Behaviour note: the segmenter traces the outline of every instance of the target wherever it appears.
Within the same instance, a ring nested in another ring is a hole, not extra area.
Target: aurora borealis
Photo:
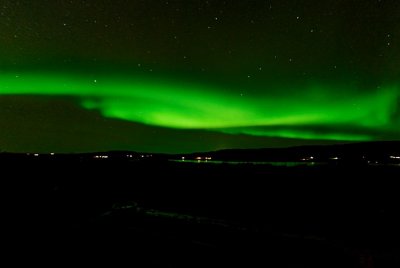
[[[103,116],[120,119],[151,125],[184,129],[202,129],[258,135],[302,138],[307,139],[317,139],[322,138],[342,140],[371,140],[374,136],[367,134],[347,132],[342,133],[332,130],[327,133],[320,133],[296,129],[296,126],[315,125],[326,127],[338,125],[350,125],[361,128],[380,128],[394,131],[396,126],[391,126],[391,118],[396,110],[398,98],[398,90],[394,87],[381,89],[378,94],[365,94],[338,96],[333,89],[327,89],[322,86],[299,89],[303,92],[300,97],[296,98],[282,96],[278,97],[269,96],[253,98],[230,93],[229,90],[208,85],[196,85],[188,83],[165,81],[153,81],[149,79],[131,77],[103,77],[93,80],[88,78],[39,72],[31,74],[27,73],[20,75],[13,73],[0,77],[1,94],[16,95],[34,95],[76,97],[81,104],[83,108],[98,110]],[[255,130],[256,127],[264,127],[263,131]],[[349,92],[354,92],[354,88],[348,88]],[[269,127],[279,127],[276,129],[269,129]]]
[[[0,47],[0,99],[4,116],[0,116],[0,127],[5,130],[0,136],[0,147],[12,151],[76,151],[114,149],[125,149],[170,152],[235,148],[273,147],[306,144],[326,144],[334,142],[396,140],[400,137],[400,48],[397,41],[400,29],[396,16],[400,10],[400,5],[394,1],[321,1],[303,5],[298,1],[254,1],[240,4],[221,1],[104,1],[100,4],[90,1],[59,1],[50,4],[45,1],[3,1],[0,19]],[[94,136],[89,147],[82,146],[83,140],[88,140],[81,135]],[[48,6],[60,11],[62,17],[49,13]],[[87,129],[85,133],[73,130],[72,124]],[[29,112],[29,116],[20,114],[21,106]],[[68,117],[77,118],[74,122],[69,122]],[[60,145],[60,139],[69,146]],[[45,106],[34,104],[46,102]]]

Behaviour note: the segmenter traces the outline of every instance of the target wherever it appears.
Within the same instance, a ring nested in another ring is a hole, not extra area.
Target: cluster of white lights
[[[200,161],[201,160],[212,160],[212,157],[196,157],[195,159]]]
[[[96,159],[107,159],[110,157],[106,155],[97,155],[93,157]]]

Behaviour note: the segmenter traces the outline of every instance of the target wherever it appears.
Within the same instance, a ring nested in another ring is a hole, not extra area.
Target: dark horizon
[[[258,157],[263,155],[263,153],[280,152],[282,157],[289,156],[285,154],[296,152],[301,152],[305,155],[314,152],[329,154],[332,156],[336,155],[338,152],[357,155],[362,154],[363,152],[373,156],[393,155],[393,153],[400,153],[400,141],[375,141],[373,142],[347,142],[343,143],[303,145],[304,144],[282,147],[267,147],[245,148],[225,148],[221,149],[204,151],[172,152],[143,151],[137,150],[116,149],[104,150],[80,151],[73,152],[47,151],[25,151],[17,152],[0,150],[0,155],[24,155],[33,156],[38,155],[42,156],[61,155],[91,155],[100,154],[112,156],[120,156],[133,153],[135,157],[143,155],[150,156],[167,156],[171,157],[182,156],[199,156],[224,154],[228,156],[232,153],[237,155],[242,153],[246,154],[251,152],[259,154]]]

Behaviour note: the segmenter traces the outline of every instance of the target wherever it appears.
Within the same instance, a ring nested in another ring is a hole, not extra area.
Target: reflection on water
[[[291,167],[298,166],[309,166],[324,165],[328,163],[324,162],[263,162],[243,161],[227,161],[207,160],[171,160],[172,162],[185,163],[189,163],[210,164],[230,164],[234,165],[245,164],[262,165],[281,166]]]

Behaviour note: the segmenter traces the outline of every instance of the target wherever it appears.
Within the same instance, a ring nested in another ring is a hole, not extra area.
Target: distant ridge
[[[215,151],[184,154],[165,154],[146,152],[124,151],[108,151],[84,153],[61,154],[55,153],[10,153],[4,152],[0,153],[0,158],[4,160],[38,159],[77,160],[82,161],[93,160],[134,161],[144,160],[149,161],[187,160],[254,162],[297,162],[301,161],[314,162],[343,161],[372,163],[370,162],[392,163],[400,164],[400,141],[383,141],[379,142],[366,142],[331,145],[321,145],[301,146],[282,148],[239,149],[227,149]]]
[[[331,145],[323,145],[301,146],[282,148],[239,149],[227,149],[215,151],[176,155],[176,157],[194,158],[199,157],[210,157],[214,160],[237,161],[297,161],[306,159],[320,161],[346,159],[385,159],[391,156],[400,156],[400,141],[382,141],[380,142],[367,142],[343,144]]]

